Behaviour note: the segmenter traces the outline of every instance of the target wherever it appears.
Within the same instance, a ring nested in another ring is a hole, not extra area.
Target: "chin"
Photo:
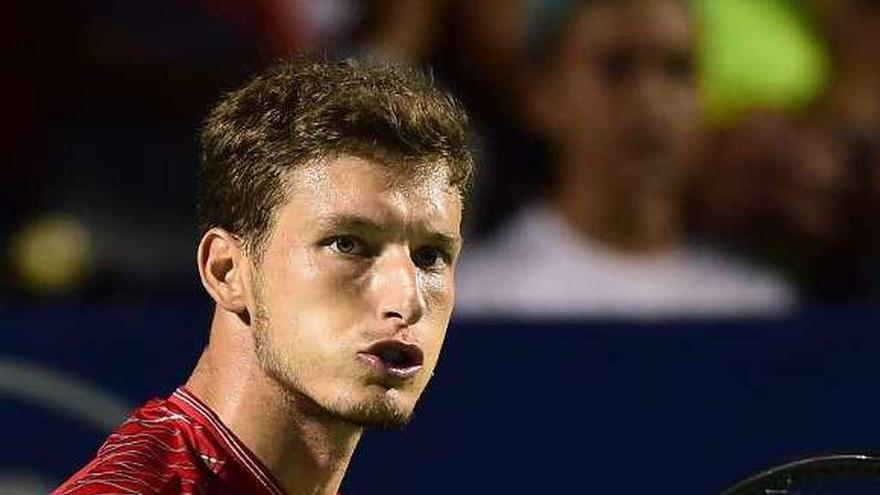
[[[347,404],[340,404],[335,407],[328,408],[329,412],[333,413],[345,421],[366,428],[391,429],[403,429],[409,422],[413,413],[413,406],[403,397],[393,391],[389,390],[377,397],[372,397]]]

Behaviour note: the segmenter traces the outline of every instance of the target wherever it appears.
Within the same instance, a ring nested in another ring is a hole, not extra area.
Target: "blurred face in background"
[[[621,0],[606,2],[587,2],[573,13],[553,53],[548,54],[541,73],[537,75],[533,100],[537,124],[555,146],[561,162],[559,180],[564,181],[598,180],[617,188],[665,188],[678,185],[687,174],[688,156],[697,140],[699,123],[698,91],[693,66],[695,35],[691,15],[683,4],[674,0]]]

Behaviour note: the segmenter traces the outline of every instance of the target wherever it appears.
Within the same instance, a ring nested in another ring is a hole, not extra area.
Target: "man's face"
[[[449,183],[446,171],[403,171],[363,159],[345,156],[298,168],[289,175],[289,201],[277,211],[276,221],[253,280],[257,308],[254,325],[259,357],[264,370],[292,394],[307,397],[330,414],[363,426],[404,426],[435,368],[453,306],[453,267],[460,248],[461,199]]]
[[[547,130],[559,149],[565,162],[598,169],[604,179],[618,182],[629,187],[641,184],[662,186],[678,180],[688,151],[697,135],[699,111],[697,87],[692,69],[692,55],[694,36],[690,15],[679,2],[672,0],[622,0],[589,4],[576,12],[538,89],[542,104],[548,111]],[[578,170],[564,170],[562,179],[579,180]]]

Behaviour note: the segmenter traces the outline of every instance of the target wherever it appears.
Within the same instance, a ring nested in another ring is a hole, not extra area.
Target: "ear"
[[[230,312],[240,314],[247,312],[247,292],[246,288],[248,268],[248,260],[240,240],[225,230],[218,228],[212,228],[204,234],[199,245],[197,259],[202,284],[217,305]]]

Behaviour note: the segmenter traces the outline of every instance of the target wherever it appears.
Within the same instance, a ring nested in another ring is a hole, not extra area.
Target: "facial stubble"
[[[342,390],[334,397],[326,398],[314,397],[307,391],[302,379],[305,370],[286,359],[286,352],[273,338],[274,332],[267,308],[260,290],[261,279],[258,275],[253,279],[254,285],[255,313],[251,319],[257,357],[263,372],[275,382],[284,395],[283,400],[298,412],[325,417],[332,420],[339,420],[366,428],[391,429],[401,429],[409,423],[413,411],[401,403],[398,390],[385,387],[381,384],[362,381],[359,377],[352,377],[351,386],[357,387],[385,389],[378,396],[360,400]],[[291,348],[287,353],[298,351]]]

